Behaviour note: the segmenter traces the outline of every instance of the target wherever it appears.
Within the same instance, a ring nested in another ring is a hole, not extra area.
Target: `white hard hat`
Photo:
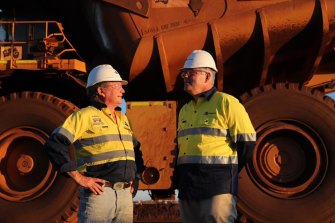
[[[120,75],[111,65],[107,64],[102,64],[104,65],[99,65],[92,69],[89,74],[87,82],[86,88],[90,87],[98,83],[108,81],[122,82],[122,85],[126,85],[128,82],[122,79]]]
[[[194,50],[187,58],[184,65],[182,69],[201,68],[210,68],[217,72],[218,72],[215,62],[212,56],[207,51],[199,50]]]

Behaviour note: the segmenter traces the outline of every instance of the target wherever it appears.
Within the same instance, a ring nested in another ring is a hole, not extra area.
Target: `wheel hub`
[[[9,129],[0,135],[0,158],[1,162],[0,166],[1,170],[0,177],[0,197],[9,201],[22,202],[34,199],[44,194],[52,184],[56,176],[56,172],[53,168],[43,148],[43,145],[47,137],[47,134],[41,130],[31,127],[17,127],[19,128]]]
[[[272,139],[270,143],[266,143],[260,152],[261,152],[262,162],[260,162],[260,167],[263,173],[270,179],[275,182],[280,183],[288,183],[297,180],[298,177],[302,175],[304,170],[306,166],[306,161],[303,157],[305,156],[302,149],[294,140],[286,139],[279,137],[278,138]],[[297,147],[299,149],[293,149]]]
[[[305,125],[296,121],[288,120],[281,120],[268,123],[262,126],[257,130],[258,137],[252,162],[252,165],[247,168],[252,179],[260,189],[274,197],[289,199],[305,196],[313,191],[319,186],[323,179],[328,165],[327,160],[327,155],[326,150],[321,138],[312,129]]]
[[[22,154],[18,160],[16,165],[18,170],[21,174],[26,174],[30,173],[33,169],[34,165],[34,161],[32,157],[28,155]]]

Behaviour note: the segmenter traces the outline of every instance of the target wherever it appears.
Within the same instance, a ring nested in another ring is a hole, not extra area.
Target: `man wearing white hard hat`
[[[125,91],[122,86],[128,83],[121,78],[118,72],[110,65],[100,65],[91,70],[88,77],[87,86],[87,94],[91,102],[90,106],[80,109],[69,116],[61,126],[54,130],[49,139],[45,145],[46,150],[52,162],[61,173],[67,173],[80,187],[80,203],[78,215],[79,223],[83,222],[108,222],[133,223],[133,207],[132,194],[133,190],[132,185],[138,175],[136,165],[132,131],[127,118],[121,111],[119,107],[121,105]],[[75,148],[75,154],[76,162],[72,161],[69,156],[69,147],[72,143]]]
[[[195,50],[188,57],[181,71],[181,76],[184,81],[184,90],[193,98],[181,108],[178,121],[178,144],[179,152],[174,177],[176,186],[179,191],[178,196],[181,216],[184,223],[201,223],[205,222],[228,223],[233,223],[237,217],[236,204],[237,200],[238,174],[250,157],[256,140],[256,134],[248,115],[244,108],[235,97],[222,92],[218,92],[214,86],[216,72],[218,71],[214,59],[208,52],[201,50]]]

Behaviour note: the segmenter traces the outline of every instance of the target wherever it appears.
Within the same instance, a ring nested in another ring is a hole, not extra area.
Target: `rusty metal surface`
[[[106,44],[102,47],[123,56],[129,69],[129,80],[136,82],[148,69],[157,70],[153,61],[159,58],[164,79],[160,86],[165,86],[167,93],[177,90],[177,77],[184,60],[193,49],[205,49],[215,55],[219,67],[218,88],[236,94],[242,93],[244,89],[249,89],[269,83],[282,81],[299,82],[304,82],[312,78],[313,74],[322,63],[323,54],[327,51],[333,51],[330,44],[335,32],[335,22],[334,1],[329,0],[261,1],[238,1],[234,0],[222,1],[215,0],[208,4],[204,3],[200,7],[199,13],[195,16],[191,8],[187,6],[188,1],[178,1],[156,2],[149,5],[148,18],[135,14],[127,14],[113,7],[104,7],[104,5],[96,4],[102,17],[106,20],[103,27],[97,19],[94,24],[95,30],[100,35],[108,36],[118,44],[118,49],[111,48],[112,44]],[[107,24],[107,19],[118,21],[119,25]],[[115,39],[115,33],[129,38]]]
[[[159,202],[151,201],[143,201],[139,202],[134,202],[134,222],[137,223],[151,222],[160,223],[181,223],[181,220],[179,210],[178,202],[174,201],[163,201]]]
[[[140,182],[139,189],[170,189],[172,184],[171,181],[175,160],[176,150],[175,137],[176,139],[176,103],[171,101],[161,102],[153,101],[151,102],[131,102],[127,103],[127,115],[129,119],[136,137],[141,144],[141,150],[143,154],[144,163],[147,168],[142,175],[143,180]]]
[[[317,74],[313,75],[312,79],[308,81],[305,85],[305,86],[313,88],[320,89],[320,91],[327,93],[334,92],[335,90],[335,73],[320,73],[322,74]]]

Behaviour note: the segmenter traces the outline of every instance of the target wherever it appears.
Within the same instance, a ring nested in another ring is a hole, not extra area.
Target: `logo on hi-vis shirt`
[[[92,119],[92,125],[95,126],[103,125],[104,123],[102,121],[101,117],[97,116],[93,116],[91,117]]]

